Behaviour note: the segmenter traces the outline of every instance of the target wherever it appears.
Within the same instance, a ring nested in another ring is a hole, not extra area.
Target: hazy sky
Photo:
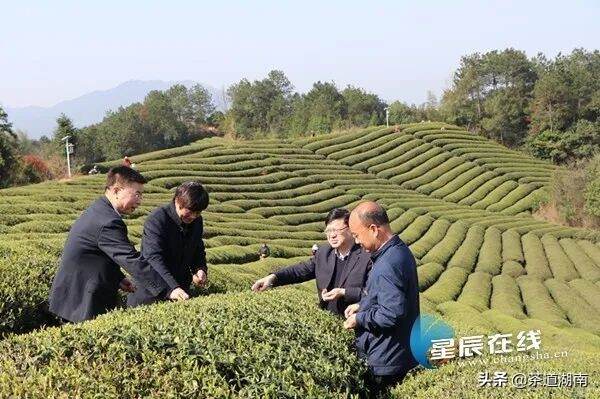
[[[386,100],[398,99],[418,103],[425,100],[427,89],[439,95],[448,85],[462,55],[474,52],[513,47],[533,55],[540,51],[551,57],[579,46],[591,50],[600,48],[600,5],[599,1],[345,1],[150,1],[104,1],[7,1],[2,4],[0,30],[0,101],[4,106],[49,105],[96,90],[110,88],[130,79],[155,80],[195,80],[220,88],[246,77],[251,80],[263,78],[270,69],[283,69],[298,91],[307,91],[315,80],[335,81],[340,88],[351,83],[376,93]]]

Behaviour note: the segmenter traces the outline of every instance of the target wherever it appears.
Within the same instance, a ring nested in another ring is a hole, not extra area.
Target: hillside
[[[534,219],[530,212],[549,183],[555,166],[526,156],[451,125],[422,123],[389,128],[375,127],[291,141],[262,140],[237,142],[215,137],[183,147],[131,157],[148,180],[143,205],[127,221],[131,240],[138,244],[145,215],[156,206],[170,200],[172,187],[195,178],[208,188],[211,204],[203,215],[211,285],[199,295],[220,293],[185,303],[163,305],[108,315],[90,323],[9,337],[1,342],[0,396],[32,391],[37,398],[77,384],[79,395],[112,384],[118,376],[149,396],[170,391],[195,392],[193,386],[165,372],[162,354],[178,352],[174,365],[192,375],[206,369],[210,378],[194,380],[206,395],[223,396],[229,389],[233,395],[276,397],[289,396],[318,397],[354,394],[362,389],[355,376],[362,367],[340,348],[338,357],[327,357],[328,346],[350,344],[351,334],[341,331],[341,323],[314,308],[313,284],[259,296],[245,293],[253,280],[279,267],[307,257],[314,242],[324,242],[323,217],[332,207],[352,207],[361,200],[374,199],[386,207],[395,232],[408,244],[417,259],[422,311],[438,315],[455,327],[458,336],[541,329],[544,349],[569,350],[569,358],[486,369],[536,370],[597,373],[600,368],[600,232],[566,227]],[[105,176],[83,176],[67,182],[50,182],[0,191],[0,269],[0,334],[28,332],[49,322],[43,308],[68,228],[81,211],[102,192]],[[417,373],[396,390],[398,396],[448,398],[448,391],[473,387],[473,397],[493,397],[490,391],[477,390],[477,372],[486,368],[451,364],[438,370]],[[185,344],[189,326],[209,341],[216,336],[201,321],[206,315],[217,331],[245,330],[238,341],[231,336],[210,347],[219,355],[186,359],[181,353],[196,353]],[[109,362],[109,354],[123,349],[127,372]],[[272,249],[268,261],[258,261],[257,248],[265,241]],[[220,311],[221,319],[210,318],[209,309],[229,301],[237,302]],[[244,343],[260,346],[255,362],[244,354]],[[336,383],[320,375],[319,369],[345,376]],[[91,382],[81,370],[83,365],[98,367]],[[326,336],[317,341],[309,331],[327,328]],[[590,378],[592,387],[582,393],[599,392],[598,379]],[[287,367],[297,367],[300,376],[286,378]],[[258,310],[262,305],[280,317],[270,318]],[[170,324],[163,325],[171,312],[182,313]],[[143,368],[137,352],[153,367]],[[284,319],[289,316],[289,323],[303,326],[295,331]],[[189,325],[192,312],[201,320]],[[251,309],[244,317],[239,314],[245,305]],[[271,338],[280,336],[281,348]],[[334,345],[336,333],[344,337]],[[65,350],[44,351],[54,346]],[[137,395],[133,387],[126,396]],[[145,382],[136,373],[149,376]]]

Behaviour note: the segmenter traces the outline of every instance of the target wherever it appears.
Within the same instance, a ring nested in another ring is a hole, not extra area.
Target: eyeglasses
[[[325,235],[329,236],[335,233],[336,235],[341,233],[349,227],[347,225],[346,227],[338,229],[332,229],[328,228],[324,230]]]

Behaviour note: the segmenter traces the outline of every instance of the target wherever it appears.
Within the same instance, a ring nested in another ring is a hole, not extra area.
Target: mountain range
[[[13,108],[6,106],[4,108],[8,115],[8,119],[13,125],[13,130],[23,130],[31,139],[38,139],[43,135],[51,137],[56,124],[56,119],[63,113],[71,119],[76,127],[84,127],[101,121],[108,111],[116,110],[121,106],[125,106],[142,101],[151,90],[165,90],[178,83],[189,87],[197,83],[193,81],[131,80],[107,90],[97,90],[69,100],[63,101],[49,107],[31,106]],[[202,84],[212,95],[215,106],[221,111],[225,108],[222,91],[206,84]]]

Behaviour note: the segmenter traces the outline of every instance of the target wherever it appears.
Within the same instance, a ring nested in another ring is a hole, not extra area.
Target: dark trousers
[[[408,371],[403,372],[395,375],[387,375],[383,376],[379,375],[374,375],[371,373],[369,373],[366,381],[369,392],[369,398],[386,398],[389,393],[390,389],[396,385],[402,382]]]

